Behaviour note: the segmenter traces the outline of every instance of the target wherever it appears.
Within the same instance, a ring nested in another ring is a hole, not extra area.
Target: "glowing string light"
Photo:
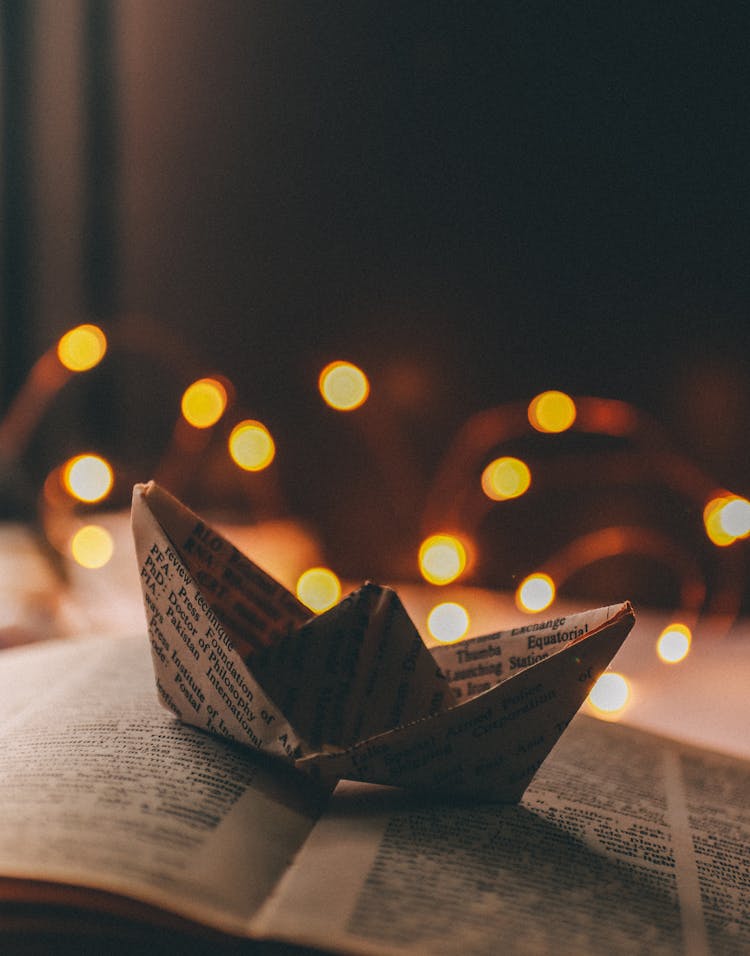
[[[452,643],[461,639],[468,631],[470,620],[468,612],[461,604],[454,602],[445,602],[435,606],[428,616],[427,623],[428,631],[434,638],[442,643]]]
[[[750,533],[750,501],[734,495],[726,501],[719,511],[719,522],[724,532],[736,539],[747,537]]]
[[[530,404],[528,410],[529,423],[538,431],[548,433],[560,433],[570,428],[574,423],[576,416],[576,407],[572,397],[561,391],[550,390],[537,395]]]
[[[723,494],[715,497],[706,504],[703,514],[704,526],[709,539],[716,545],[720,547],[725,547],[750,535],[750,501],[737,495]]]
[[[97,525],[87,525],[77,531],[70,542],[70,551],[75,561],[81,566],[88,569],[95,569],[100,568],[107,564],[111,558],[114,550],[113,539],[106,529]]]
[[[228,446],[232,460],[241,468],[248,471],[259,471],[269,466],[275,457],[275,443],[266,426],[255,420],[246,420],[235,426],[230,435]]]
[[[62,365],[69,370],[75,372],[87,371],[96,366],[103,359],[107,349],[107,340],[105,334],[98,326],[90,324],[82,324],[70,330],[62,336],[58,343],[57,354]]]
[[[340,411],[352,411],[361,406],[368,398],[370,389],[369,380],[363,371],[354,364],[343,361],[335,361],[328,364],[320,374],[318,383],[320,392],[326,403],[331,407]]]
[[[492,500],[499,501],[519,497],[527,491],[531,483],[531,473],[529,468],[522,460],[512,457],[500,457],[489,463],[484,470],[481,477],[481,486],[486,496]]]
[[[189,424],[197,428],[208,428],[214,425],[223,415],[227,405],[227,391],[221,382],[212,378],[203,378],[192,383],[184,392],[181,402],[181,410],[184,417]]]
[[[534,613],[545,609],[551,605],[555,598],[556,590],[554,582],[549,575],[541,572],[527,576],[516,589],[516,604],[520,610],[529,613]]]
[[[448,534],[437,534],[429,537],[421,544],[418,558],[420,571],[423,577],[431,584],[444,585],[456,580],[465,570],[467,562],[467,555],[465,546],[456,536]]]
[[[587,699],[592,708],[601,716],[605,716],[611,719],[620,715],[628,704],[631,696],[630,684],[624,676],[616,672],[608,671],[601,675],[592,689]]]
[[[106,460],[99,456],[91,454],[82,454],[68,460],[63,467],[62,474],[63,485],[68,493],[77,500],[88,503],[93,503],[101,500],[107,496],[112,488],[114,477],[112,468]]]
[[[732,544],[737,539],[732,535],[727,533],[722,526],[721,520],[721,512],[726,503],[726,497],[719,497],[708,502],[704,509],[703,516],[705,530],[710,541],[715,545],[719,547],[725,547]]]
[[[314,567],[303,572],[299,577],[296,588],[297,597],[312,610],[319,613],[333,606],[339,601],[342,591],[341,584],[338,577],[332,570],[322,567]]]
[[[658,638],[656,647],[659,658],[666,663],[677,663],[683,660],[689,652],[692,639],[692,635],[690,629],[682,623],[674,622],[664,629]]]

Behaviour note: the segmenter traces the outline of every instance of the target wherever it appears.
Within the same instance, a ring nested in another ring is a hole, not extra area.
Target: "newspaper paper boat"
[[[367,583],[326,612],[315,616],[287,590],[176,499],[152,482],[134,486],[133,528],[159,698],[180,720],[273,755],[328,784],[346,778],[446,794],[473,796],[509,802],[517,801],[635,622],[629,602],[500,632],[428,650],[393,589]]]

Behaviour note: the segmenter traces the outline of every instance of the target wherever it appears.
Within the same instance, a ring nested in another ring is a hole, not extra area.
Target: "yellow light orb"
[[[453,535],[447,534],[438,534],[428,537],[421,545],[419,551],[419,566],[421,574],[429,583],[437,585],[445,585],[457,579],[465,570],[467,562],[467,554],[464,546],[460,539]]]
[[[516,593],[516,604],[519,609],[528,613],[534,613],[545,609],[551,605],[555,598],[556,590],[554,582],[550,576],[540,572],[527,576],[518,587]]]
[[[750,500],[737,496],[730,496],[719,510],[719,523],[723,531],[735,539],[746,538],[750,533]]]
[[[629,683],[624,676],[616,672],[607,672],[602,674],[596,682],[588,697],[588,701],[592,708],[599,713],[610,717],[619,715],[625,708],[630,700],[631,692]]]
[[[98,326],[90,324],[83,324],[70,330],[62,336],[58,343],[57,354],[62,365],[71,371],[78,372],[86,371],[96,366],[103,358],[107,349],[107,340],[105,334]]]
[[[664,629],[658,638],[656,647],[659,658],[666,663],[676,663],[682,661],[687,655],[690,649],[692,637],[690,629],[682,623],[674,622]]]
[[[531,483],[531,473],[529,468],[522,460],[512,457],[502,457],[496,459],[486,466],[481,477],[481,486],[486,496],[492,500],[499,501],[519,497],[527,491]]]
[[[721,519],[721,513],[731,497],[724,495],[710,500],[706,505],[703,512],[703,517],[706,533],[712,543],[719,547],[725,547],[731,545],[736,539],[735,535],[730,534],[724,529]]]
[[[361,406],[368,399],[370,388],[368,378],[362,370],[351,363],[344,361],[334,361],[326,366],[319,375],[319,390],[326,403],[331,407],[340,411],[351,411]]]
[[[560,433],[570,428],[576,419],[576,407],[572,397],[560,391],[550,390],[537,395],[530,404],[528,410],[529,423],[538,431],[548,433]]]
[[[62,474],[63,485],[68,493],[74,498],[82,502],[91,503],[99,501],[106,497],[111,490],[114,479],[113,470],[107,461],[99,456],[91,454],[82,454],[68,460],[63,467]]]
[[[235,426],[230,435],[228,445],[231,458],[241,469],[249,471],[259,471],[271,464],[275,455],[275,444],[268,430],[262,423],[252,420],[246,420]]]
[[[76,562],[84,568],[95,569],[102,567],[108,563],[112,556],[114,548],[113,539],[105,528],[95,525],[87,525],[77,531],[71,540],[70,545],[71,554]]]
[[[220,381],[212,378],[203,378],[191,384],[184,392],[181,402],[181,410],[184,417],[189,424],[197,428],[208,428],[214,425],[223,415],[227,405],[227,396],[226,389]]]
[[[703,516],[704,524],[707,535],[712,543],[720,547],[725,547],[732,544],[736,541],[750,536],[750,501],[740,496],[729,494],[720,494],[708,501],[704,509]]]
[[[452,643],[464,637],[468,630],[470,621],[468,612],[461,604],[454,602],[445,602],[435,606],[428,616],[427,623],[428,631],[434,638],[442,643]]]
[[[322,612],[335,605],[341,597],[341,585],[338,577],[332,570],[322,567],[314,567],[303,572],[298,580],[296,588],[297,597],[314,612]]]

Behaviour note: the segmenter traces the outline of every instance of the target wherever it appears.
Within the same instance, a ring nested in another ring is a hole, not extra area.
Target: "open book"
[[[7,651],[0,655],[0,938],[25,915],[38,929],[40,914],[55,904],[111,915],[109,926],[167,922],[260,940],[276,940],[341,953],[385,954],[674,953],[747,953],[750,949],[750,764],[627,728],[577,716],[536,775],[519,805],[450,799],[428,800],[403,789],[342,781],[329,799],[313,780],[254,751],[185,725],[158,705],[145,635],[127,639],[88,638]],[[209,951],[221,953],[223,937],[215,937]]]
[[[629,603],[542,621],[474,638],[429,652],[394,590],[368,583],[325,613],[315,616],[281,585],[166,491],[152,482],[134,488],[132,516],[135,543],[159,698],[181,720],[276,757],[310,776],[333,785],[340,778],[404,787],[434,795],[471,796],[516,803],[635,622]]]

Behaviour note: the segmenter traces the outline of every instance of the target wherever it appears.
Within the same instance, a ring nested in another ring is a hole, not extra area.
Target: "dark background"
[[[151,472],[170,437],[182,389],[197,375],[219,370],[233,380],[243,411],[266,422],[278,440],[277,470],[288,510],[312,522],[339,563],[364,572],[362,553],[375,548],[384,567],[390,550],[419,535],[418,505],[457,427],[477,410],[530,397],[545,388],[624,399],[654,414],[683,454],[737,493],[748,493],[750,415],[748,297],[747,17],[745,4],[642,3],[250,2],[243,0],[143,0],[18,3],[4,5],[4,393],[6,404],[36,355],[75,320],[99,320],[128,343],[54,412],[33,451],[36,472],[84,442],[110,453],[138,478]],[[373,382],[372,399],[361,413],[338,416],[323,407],[315,387],[321,365],[340,356],[362,364]],[[60,82],[49,67],[71,56],[73,65]],[[194,481],[187,495],[201,505],[211,493]],[[244,511],[250,518],[264,511],[251,494]],[[55,298],[51,275],[66,293]],[[148,420],[138,411],[147,395]]]

